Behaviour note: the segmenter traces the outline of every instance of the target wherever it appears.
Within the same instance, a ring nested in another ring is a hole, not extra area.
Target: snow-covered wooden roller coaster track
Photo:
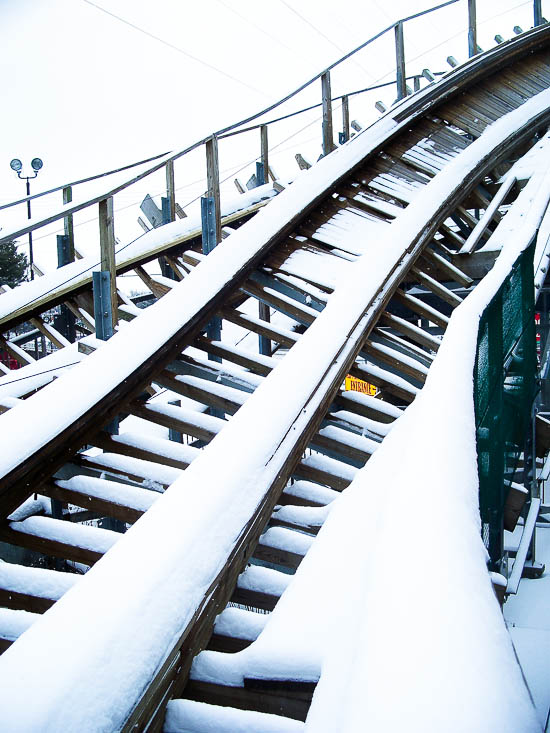
[[[15,670],[7,696],[29,695],[34,705],[21,729],[56,730],[161,730],[168,701],[179,697],[279,716],[251,718],[253,730],[301,730],[319,676],[307,669],[267,676],[262,671],[223,681],[210,671],[217,654],[250,649],[268,617],[229,604],[272,611],[323,523],[332,500],[349,485],[423,387],[452,313],[496,260],[510,219],[517,227],[539,195],[534,237],[550,194],[533,161],[548,155],[547,127],[550,122],[550,28],[543,26],[476,58],[397,106],[371,127],[315,165],[205,257],[196,250],[196,236],[162,246],[162,229],[155,232],[155,246],[140,255],[139,263],[166,253],[179,281],[149,282],[159,301],[128,322],[110,341],[94,343],[74,368],[30,396],[23,380],[0,391],[3,453],[0,486],[1,540],[72,564],[97,565],[82,578],[53,570],[0,565],[1,624],[30,626],[2,657],[3,670]],[[204,334],[215,317],[277,344],[271,356],[254,353]],[[127,432],[114,433],[108,426],[119,415],[132,415],[191,437],[193,445]],[[44,298],[19,305],[15,316],[1,312],[5,327],[68,299],[67,291],[54,289]],[[169,730],[195,731],[193,702],[171,702]],[[241,712],[224,719],[215,707],[196,716],[221,730],[239,730]],[[100,516],[135,525],[126,535],[77,522]],[[340,390],[348,373],[377,387],[377,397]],[[252,297],[286,318],[269,322],[252,316],[244,304]],[[163,388],[181,396],[185,406],[163,403],[158,397]],[[89,282],[79,282],[71,296],[90,299]],[[78,702],[72,701],[71,676],[78,678]],[[130,659],[122,673],[110,658]],[[58,515],[53,517],[47,502],[31,495],[51,498]],[[24,621],[9,620],[24,610]],[[34,625],[34,615],[49,611]]]

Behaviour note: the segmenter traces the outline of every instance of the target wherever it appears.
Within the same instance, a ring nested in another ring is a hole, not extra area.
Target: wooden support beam
[[[176,379],[170,372],[165,370],[155,380],[156,383],[178,394],[203,403],[208,406],[228,414],[234,414],[240,407],[241,403],[210,391],[206,381],[203,389],[194,384],[189,384]]]
[[[310,162],[304,158],[302,154],[298,153],[295,156],[296,162],[297,160],[298,165],[301,170],[306,170],[312,167]]]
[[[164,283],[157,282],[153,277],[148,274],[142,266],[135,266],[134,271],[142,281],[146,285],[156,298],[160,298],[172,289],[172,288]]]
[[[348,95],[343,95],[342,100],[342,127],[343,127],[340,139],[340,144],[346,143],[350,138],[350,127],[349,104],[349,99]]]
[[[116,272],[115,249],[114,223],[113,208],[113,198],[110,197],[99,202],[99,222],[100,244],[100,260],[101,264],[100,269],[103,271],[108,271],[110,276],[110,295],[112,314],[112,328],[114,332],[118,321],[117,313],[118,309],[118,301],[116,287]]]
[[[399,351],[387,347],[371,341],[367,341],[362,350],[375,359],[389,365],[398,372],[407,376],[424,385],[427,374],[427,369],[418,361],[418,368],[411,364],[403,358]]]
[[[322,91],[322,107],[323,111],[322,132],[322,143],[323,155],[328,155],[334,148],[332,110],[330,72],[326,71],[321,75]]]
[[[493,220],[498,212],[498,207],[502,205],[515,184],[517,179],[513,176],[509,176],[502,184],[482,216],[475,224],[471,232],[459,252],[459,254],[471,254],[479,243],[483,237],[487,235],[489,225]]]
[[[516,526],[526,501],[529,497],[528,491],[522,485],[512,484],[509,489],[504,508],[503,517],[503,525],[505,530],[513,532]]]
[[[82,308],[80,308],[75,300],[68,300],[64,303],[71,312],[72,312],[76,319],[82,321],[83,325],[92,334],[95,330],[95,325],[93,317],[85,310]]]
[[[17,530],[17,523],[13,522],[10,526],[7,525],[0,527],[0,540],[16,546],[20,546],[45,555],[73,561],[83,563],[87,565],[94,565],[104,554],[87,548],[81,548],[49,538],[23,532]]]
[[[53,499],[61,502],[68,503],[98,514],[103,517],[111,517],[119,520],[123,522],[133,524],[142,516],[143,511],[114,501],[101,498],[85,492],[73,490],[59,485],[58,483],[52,481],[43,485],[40,490],[45,495]]]
[[[418,314],[421,318],[425,318],[444,329],[447,327],[449,320],[445,315],[426,304],[418,298],[402,291],[401,289],[397,289],[393,296],[399,301],[412,311]]]
[[[271,341],[263,334],[259,334],[259,353],[267,356],[271,356],[272,352],[272,348]],[[259,301],[259,318],[264,321],[269,323],[270,319],[270,310],[269,306]]]
[[[52,326],[44,322],[40,316],[36,316],[28,320],[34,326],[47,338],[59,349],[63,348],[66,346],[70,345],[70,342]]]
[[[180,281],[184,279],[184,275],[181,269],[183,269],[176,258],[165,254],[164,258],[166,262],[169,266],[174,274],[177,281]]]
[[[214,343],[209,339],[199,335],[195,340],[193,345],[209,354],[220,357],[245,368],[261,376],[267,376],[271,371],[273,367],[256,358],[252,352],[246,352],[240,353],[220,342]]]
[[[24,366],[35,362],[35,359],[29,354],[25,350],[1,336],[0,337],[0,344],[4,350],[6,350],[20,365]]]
[[[260,300],[279,311],[305,325],[309,326],[315,320],[315,316],[311,314],[309,306],[302,306],[301,303],[267,288],[250,279],[242,286],[244,291]]]
[[[476,0],[468,0],[468,55],[470,58],[478,53],[477,46],[477,34],[476,11]]]
[[[336,397],[333,403],[336,409],[342,409],[373,420],[387,424],[391,423],[397,418],[386,410],[398,410],[392,406],[390,407],[380,399],[370,400],[364,404],[361,400],[353,399],[357,396],[353,393],[343,392]],[[377,403],[381,406],[377,409]]]
[[[253,557],[258,560],[280,566],[295,570],[299,565],[303,559],[303,555],[284,549],[267,545],[260,542],[253,553]]]
[[[240,311],[227,308],[222,310],[221,314],[225,320],[229,321],[259,335],[266,337],[266,339],[276,342],[287,348],[295,344],[299,337],[289,332],[284,332],[272,325],[269,321],[257,320]]]
[[[404,46],[403,23],[400,21],[394,25],[395,38],[396,72],[397,99],[400,100],[407,96],[406,81],[405,54]]]
[[[235,653],[246,649],[252,642],[251,640],[243,639],[215,633],[211,637],[206,648],[209,650],[225,653]]]
[[[419,283],[425,287],[434,294],[449,304],[454,308],[462,303],[462,298],[457,295],[451,290],[423,271],[416,266],[415,266],[410,270],[416,277]]]
[[[104,432],[99,432],[92,440],[93,445],[107,452],[115,453],[140,459],[163,465],[181,469],[186,469],[190,462],[185,460],[180,460],[166,456],[152,450],[148,450],[115,440],[108,434]]]
[[[541,0],[533,0],[534,23],[534,27],[544,24],[544,20],[542,15]]]
[[[241,588],[237,585],[231,597],[231,602],[251,607],[268,611],[272,611],[281,596],[246,588]]]
[[[214,135],[205,142],[207,170],[207,197],[214,199],[215,237],[216,245],[221,241],[221,220],[220,199],[219,176],[218,147],[218,142],[216,136]]]
[[[423,252],[422,259],[428,262],[430,267],[432,267],[446,279],[456,282],[466,288],[470,288],[473,283],[473,279],[467,275],[460,269],[432,249],[426,248]]]
[[[413,359],[417,359],[423,366],[429,367],[433,361],[434,355],[421,346],[414,343],[409,339],[395,333],[391,330],[386,328],[376,327],[371,332],[372,336],[376,336],[381,343],[385,343]]]
[[[268,134],[268,129],[267,125],[260,125],[261,161],[263,166],[264,176],[264,183],[267,183],[269,179],[269,157]]]
[[[374,385],[386,393],[395,397],[403,403],[408,404],[413,401],[418,391],[414,385],[408,383],[407,380],[397,377],[391,373],[379,368],[375,368],[374,364],[365,363],[357,366],[357,364],[350,369],[350,374],[370,383]]]
[[[75,260],[74,231],[73,215],[69,213],[64,219],[64,234],[68,237],[69,259],[70,263]],[[72,186],[67,186],[63,188],[63,204],[67,204],[72,202]]]
[[[166,162],[166,187],[168,203],[168,209],[169,221],[171,222],[175,221],[176,217],[175,185],[174,178],[174,161],[171,160]]]
[[[227,706],[239,709],[275,714],[296,720],[305,721],[312,697],[315,683],[299,683],[292,681],[268,681],[262,680],[263,684],[257,686],[247,680],[250,686],[238,687],[226,686],[190,679],[185,689],[185,696],[190,699],[220,706]],[[302,690],[302,684],[307,686]]]
[[[351,483],[348,479],[331,472],[305,463],[302,460],[296,467],[294,471],[294,476],[314,482],[321,485],[325,485],[337,491],[343,491]]]
[[[180,433],[192,436],[206,443],[210,442],[217,434],[218,430],[209,429],[200,424],[200,420],[194,422],[190,420],[179,419],[155,410],[151,405],[145,404],[138,401],[133,401],[129,407],[130,413],[136,416]]]
[[[0,587],[0,607],[16,610],[23,610],[29,612],[42,614],[54,605],[57,599],[45,598],[36,596],[26,593],[16,592],[10,588]]]

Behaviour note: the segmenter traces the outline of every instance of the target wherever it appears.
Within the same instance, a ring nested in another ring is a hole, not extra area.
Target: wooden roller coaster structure
[[[44,388],[1,401],[0,428],[10,455],[0,480],[0,540],[52,559],[47,570],[21,568],[16,582],[0,572],[0,605],[40,615],[54,605],[61,593],[38,593],[35,574],[73,572],[66,586],[87,582],[73,573],[75,566],[109,562],[109,547],[126,541],[117,530],[135,523],[173,482],[183,480],[187,467],[200,457],[203,468],[219,434],[243,429],[243,454],[256,449],[245,442],[253,430],[272,434],[273,448],[258,479],[258,496],[222,564],[170,647],[158,651],[158,662],[145,688],[137,690],[117,721],[117,730],[161,730],[168,700],[180,697],[305,720],[315,683],[309,681],[249,680],[239,688],[188,678],[193,660],[204,648],[232,654],[254,642],[224,633],[216,619],[229,604],[271,612],[281,595],[255,579],[267,570],[282,590],[320,528],[302,508],[325,506],[351,482],[423,386],[452,313],[492,265],[497,253],[486,245],[527,182],[506,173],[546,133],[550,120],[550,28],[544,25],[475,58],[412,97],[401,101],[375,124],[326,157],[283,192],[227,219],[240,226],[206,257],[200,250],[200,232],[181,237],[120,265],[119,273],[136,267],[159,301],[139,315],[119,300],[120,316],[130,322],[108,342],[83,347],[82,363]],[[90,278],[40,297],[1,318],[4,331],[31,318],[36,323],[54,305],[67,302],[78,318],[91,311]],[[278,397],[288,402],[288,417],[270,426],[274,388],[297,364],[307,365],[309,383]],[[188,437],[186,444],[116,431],[115,422],[128,414]],[[219,338],[218,323],[227,322],[263,339],[263,353],[252,353]],[[175,279],[152,278],[142,265],[158,256],[166,257]],[[251,403],[265,407],[266,424],[248,429],[240,408]],[[347,374],[376,387],[376,397],[341,390]],[[250,298],[285,317],[284,324],[251,315]],[[156,397],[166,389],[201,406],[162,405]],[[345,322],[336,322],[330,304],[349,289]],[[83,520],[107,518],[109,523],[73,532]],[[132,349],[139,334],[140,345],[126,362],[115,363],[122,349]],[[33,416],[47,413],[46,429],[33,429]],[[52,415],[62,395],[72,408]],[[36,495],[53,500],[47,513]],[[223,481],[223,470],[212,464],[211,470]],[[108,375],[95,386],[93,374]],[[21,424],[29,427],[24,436],[16,432]]]

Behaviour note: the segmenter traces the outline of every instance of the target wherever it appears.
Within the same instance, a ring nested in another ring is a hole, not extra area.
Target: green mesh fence
[[[509,489],[517,469],[520,456],[523,452],[535,394],[536,376],[536,350],[534,309],[533,242],[518,258],[510,273],[481,317],[478,334],[477,354],[474,371],[474,399],[476,420],[480,507],[483,539],[489,553],[491,570],[499,570],[503,553],[503,524],[504,506]]]

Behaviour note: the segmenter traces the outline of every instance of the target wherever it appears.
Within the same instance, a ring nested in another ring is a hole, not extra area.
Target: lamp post
[[[15,171],[20,179],[26,181],[26,195],[30,198],[30,180],[37,177],[38,173],[43,166],[43,161],[39,158],[34,158],[31,162],[31,166],[34,172],[34,176],[23,176],[21,173],[23,165],[20,159],[12,159],[10,163],[11,169]],[[29,251],[30,280],[34,280],[33,261],[33,255],[32,232],[28,231]],[[27,202],[27,209],[28,219],[31,219],[31,201],[28,197]]]

